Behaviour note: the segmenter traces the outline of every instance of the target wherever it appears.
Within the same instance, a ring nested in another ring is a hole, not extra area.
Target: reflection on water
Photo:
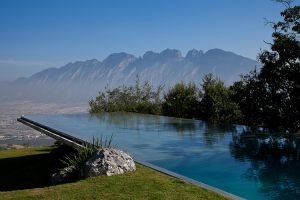
[[[113,143],[119,147],[126,150],[133,156],[141,158],[146,161],[177,173],[249,199],[300,199],[300,154],[299,150],[300,142],[298,137],[289,137],[281,133],[269,135],[269,133],[243,126],[235,125],[217,125],[197,120],[181,119],[159,116],[128,113],[103,113],[99,115],[80,114],[74,115],[33,115],[28,118],[65,132],[70,133],[77,137],[88,140],[94,137],[109,136],[113,133]]]
[[[203,137],[205,144],[209,147],[213,147],[213,145],[218,143],[222,140],[224,139],[225,135],[227,135],[233,132],[236,132],[236,126],[233,125],[221,124],[206,123],[202,122],[204,124],[203,135],[205,137]]]
[[[117,112],[118,113],[111,113],[93,114],[92,116],[97,118],[102,125],[102,123],[109,124],[115,126],[119,126],[127,129],[136,130],[152,129],[157,130],[161,125],[166,129],[171,129],[179,135],[190,135],[194,134],[199,125],[202,126],[204,125],[196,122],[198,121],[187,119],[181,119],[169,117],[167,118],[162,116],[154,115],[146,115],[142,114]]]
[[[300,138],[296,136],[292,136],[283,134],[270,134],[255,132],[244,131],[241,133],[232,134],[232,141],[230,144],[230,153],[235,159],[241,162],[250,161],[250,167],[246,170],[244,174],[246,178],[254,182],[258,182],[261,184],[260,191],[272,199],[300,199],[300,175],[299,171],[300,163]]]

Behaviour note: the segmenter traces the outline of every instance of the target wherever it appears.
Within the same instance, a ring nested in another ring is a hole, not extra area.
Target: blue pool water
[[[99,115],[84,114],[60,115],[30,115],[26,117],[40,123],[64,132],[79,138],[91,141],[93,137],[110,137],[113,133],[113,145],[127,152],[134,157],[174,172],[248,199],[300,199],[300,154],[300,140],[294,137],[285,138],[280,134],[271,136],[261,133],[254,132],[247,127],[235,125],[215,125],[196,120],[191,120],[149,115],[126,113],[103,113]]]

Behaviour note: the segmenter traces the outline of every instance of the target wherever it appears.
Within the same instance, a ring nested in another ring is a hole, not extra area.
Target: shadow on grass
[[[0,159],[0,191],[8,191],[20,189],[28,189],[32,188],[43,187],[51,185],[51,175],[59,169],[63,167],[60,160],[67,153],[73,152],[70,148],[65,146],[60,146],[47,153],[43,150],[39,150],[46,153],[35,155],[30,155],[10,158],[6,158]]]

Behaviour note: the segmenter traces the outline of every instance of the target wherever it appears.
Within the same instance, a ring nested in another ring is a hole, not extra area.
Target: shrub
[[[162,112],[164,115],[177,117],[188,118],[193,118],[197,117],[198,110],[199,104],[199,94],[198,89],[194,83],[184,84],[186,83],[181,82],[179,83],[178,83],[169,90],[164,96],[164,100],[162,106]]]
[[[155,114],[161,114],[161,100],[160,95],[163,87],[159,86],[155,91],[153,88],[147,81],[141,86],[138,78],[135,85],[136,86],[122,86],[111,90],[109,89],[103,92],[99,92],[99,94],[96,98],[89,101],[90,113],[111,112],[121,111],[130,112],[142,113]]]
[[[215,122],[235,122],[239,120],[241,116],[241,113],[238,106],[232,99],[232,92],[225,86],[223,81],[222,81],[217,77],[212,74],[208,74],[204,76],[203,81],[201,93],[200,112],[200,117],[205,120]]]

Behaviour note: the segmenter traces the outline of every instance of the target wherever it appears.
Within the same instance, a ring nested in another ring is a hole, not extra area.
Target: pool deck
[[[70,147],[78,149],[84,148],[84,145],[88,143],[87,142],[75,137],[44,125],[31,120],[23,116],[22,116],[16,120],[20,122],[56,140],[61,142]],[[168,175],[182,180],[186,182],[191,183],[200,187],[217,193],[228,198],[236,200],[244,200],[244,198],[235,195],[222,190],[212,186],[206,184],[189,178],[184,176],[165,169],[144,161],[140,159],[134,158],[134,161],[137,163],[145,166],[160,172]]]

